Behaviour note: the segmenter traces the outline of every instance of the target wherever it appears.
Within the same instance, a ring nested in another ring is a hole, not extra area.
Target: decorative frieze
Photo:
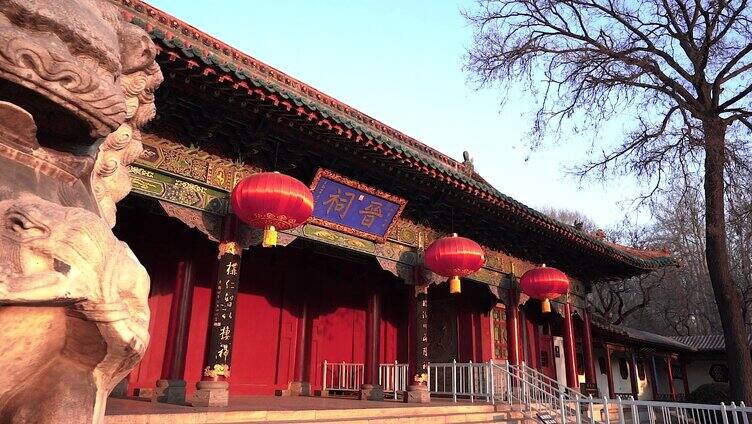
[[[134,191],[147,196],[221,216],[228,212],[228,194],[237,182],[245,176],[263,171],[257,167],[233,162],[225,158],[177,143],[154,134],[143,134],[144,152],[130,169]],[[397,274],[398,267],[415,265],[419,259],[416,252],[446,234],[400,216],[389,229],[383,243],[313,224],[282,232],[291,236],[302,237],[375,256],[385,266]],[[519,277],[527,270],[533,268],[533,264],[483,246],[486,259],[484,267],[465,278],[493,286],[506,286],[504,276],[511,274]],[[583,297],[585,293],[584,285],[573,285],[573,295]],[[386,261],[393,261],[395,266],[389,266]]]

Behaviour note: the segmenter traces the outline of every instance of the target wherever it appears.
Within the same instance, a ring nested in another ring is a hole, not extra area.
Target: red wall
[[[331,362],[363,362],[365,354],[365,313],[367,297],[373,286],[384,290],[380,349],[382,361],[405,361],[407,345],[406,330],[405,287],[401,280],[379,269],[375,262],[362,259],[358,262],[314,253],[301,249],[280,247],[273,249],[254,248],[244,252],[238,293],[230,382],[231,394],[273,394],[275,389],[283,389],[293,379],[297,330],[301,322],[299,317],[304,299],[308,302],[309,338],[307,373],[315,389],[321,386],[321,365],[325,359]],[[185,370],[189,396],[195,389],[195,383],[201,378],[212,293],[216,271],[216,243],[210,242],[201,234],[174,219],[152,215],[136,210],[125,210],[120,213],[117,231],[119,237],[129,243],[149,272],[152,282],[149,303],[151,311],[150,327],[151,341],[144,358],[128,377],[130,393],[139,388],[153,388],[161,375],[172,300],[179,261],[194,257],[195,277]]]
[[[143,359],[130,374],[128,378],[128,387],[131,392],[137,388],[153,388],[159,378],[160,379],[170,318],[170,313],[179,261],[194,260],[195,279],[194,296],[186,371],[191,375],[200,375],[204,342],[208,320],[208,311],[209,299],[216,262],[216,245],[208,241],[206,237],[175,219],[146,213],[141,210],[123,208],[118,211],[118,223],[114,230],[115,234],[129,245],[149,273],[151,281],[149,300],[150,314],[150,342]]]
[[[272,394],[277,389],[284,389],[294,376],[296,337],[303,300],[308,303],[308,325],[307,374],[314,389],[321,388],[322,361],[363,363],[365,358],[365,312],[368,295],[375,286],[382,290],[382,319],[380,327],[380,362],[407,362],[407,299],[408,287],[369,258],[341,258],[314,253],[304,245],[300,248],[282,247],[271,249],[253,248],[243,254],[236,315],[230,382],[231,394]],[[131,210],[119,215],[118,235],[130,244],[153,278],[150,298],[151,318],[150,322],[151,342],[142,361],[129,376],[129,389],[144,387],[153,388],[161,373],[173,291],[179,261],[194,257],[195,278],[185,371],[189,395],[195,390],[195,383],[201,378],[212,292],[216,271],[216,244],[176,220]],[[457,360],[485,361],[491,358],[490,324],[484,303],[488,297],[487,289],[463,283],[463,294],[453,298],[457,306]],[[431,290],[447,290],[443,285]]]

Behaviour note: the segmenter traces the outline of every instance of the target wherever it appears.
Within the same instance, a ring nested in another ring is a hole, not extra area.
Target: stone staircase
[[[424,423],[492,423],[531,424],[538,421],[527,418],[516,405],[464,404],[460,403],[425,406],[409,406],[378,408],[287,410],[249,411],[206,411],[186,413],[128,414],[106,416],[105,424],[149,424],[160,423],[171,424],[184,423],[188,424],[257,423],[298,424],[302,423],[333,424],[355,423],[401,424]]]

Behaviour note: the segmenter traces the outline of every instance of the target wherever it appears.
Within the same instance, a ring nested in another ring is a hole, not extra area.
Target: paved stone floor
[[[352,399],[309,397],[237,396],[230,398],[230,406],[222,408],[211,408],[174,405],[130,399],[109,399],[107,407],[105,424],[188,424],[273,422],[280,423],[373,423],[382,424],[397,423],[401,424],[463,422],[490,422],[502,417],[497,415],[498,408],[484,402],[471,403],[467,402],[454,403],[445,399],[434,399],[428,404],[407,404],[394,400],[376,401],[363,401]]]
[[[139,400],[135,398],[120,399],[112,398],[108,400],[106,415],[119,415],[169,413],[190,413],[212,411],[284,411],[346,409],[391,408],[420,407],[444,407],[456,405],[449,400],[433,398],[430,404],[408,404],[398,401],[389,400],[381,401],[362,401],[354,399],[338,398],[308,397],[247,396],[231,396],[228,408],[211,408],[173,405],[169,404]],[[461,405],[470,405],[470,402],[462,402]],[[477,405],[486,405],[481,400]]]

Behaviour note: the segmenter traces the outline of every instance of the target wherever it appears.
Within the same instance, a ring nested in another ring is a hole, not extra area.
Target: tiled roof
[[[690,346],[699,351],[721,351],[725,350],[725,342],[723,334],[712,334],[710,335],[677,336],[672,336],[673,339]],[[748,344],[752,349],[752,336],[748,335]]]
[[[669,337],[629,327],[613,325],[597,319],[592,319],[591,323],[596,330],[625,338],[628,341],[636,342],[638,344],[648,344],[665,348],[674,349],[684,351],[692,351],[696,350],[696,348],[672,337]]]
[[[663,267],[679,265],[678,260],[666,252],[634,249],[609,242],[551,218],[501,193],[475,173],[467,171],[463,164],[294,78],[236,49],[182,21],[144,2],[137,0],[110,0],[121,6],[127,19],[143,28],[169,50],[168,54],[181,56],[190,62],[190,66],[207,66],[205,75],[216,74],[218,81],[233,85],[236,89],[255,93],[265,99],[309,119],[313,124],[328,128],[338,135],[370,146],[453,187],[471,194],[514,214],[551,237],[563,237],[574,242],[577,246],[605,256],[643,272]]]

